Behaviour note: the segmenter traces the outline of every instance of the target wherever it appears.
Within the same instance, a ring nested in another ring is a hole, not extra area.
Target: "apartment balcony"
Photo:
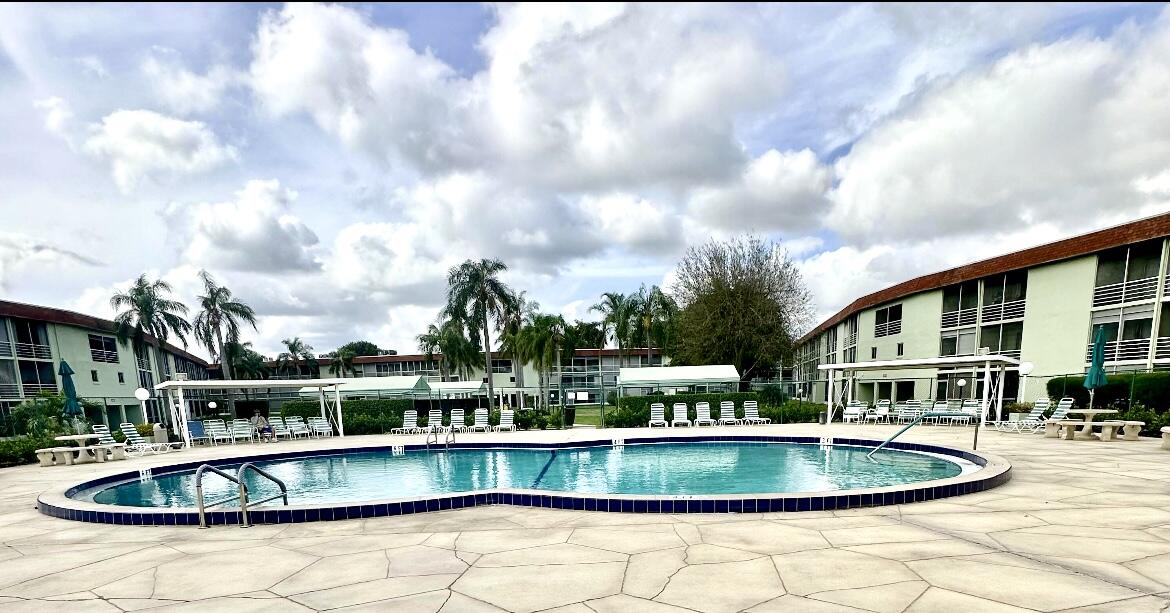
[[[1155,359],[1170,359],[1170,337],[1158,337],[1155,342]]]
[[[47,345],[24,343],[15,343],[15,355],[20,358],[43,359],[52,359],[50,347]]]
[[[1150,338],[1134,339],[1110,341],[1105,343],[1105,362],[1147,360],[1149,353]],[[1093,345],[1088,343],[1085,358],[1086,363],[1091,362]]]
[[[1132,302],[1151,300],[1156,297],[1158,282],[1157,277],[1150,277],[1145,279],[1141,279],[1096,287],[1094,290],[1092,306],[1097,307]]]
[[[0,358],[10,358],[14,356],[12,347],[10,343],[4,342],[6,343],[0,343]]]
[[[875,325],[875,337],[881,337],[899,334],[901,331],[901,320],[898,320]],[[854,343],[856,343],[856,337],[854,337]]]
[[[941,317],[941,328],[949,328],[973,325],[977,322],[978,308],[974,307],[970,308],[949,312],[944,312]]]
[[[1012,358],[1017,360],[1021,359],[1021,350],[1017,349],[1015,350],[1002,350],[998,352],[998,354],[1008,358]]]
[[[26,383],[22,385],[24,396],[34,396],[42,392],[57,393],[58,389],[55,383],[50,384],[38,383]]]
[[[119,360],[117,352],[113,351],[106,351],[104,350],[90,349],[91,358],[94,362],[113,363],[118,363]]]
[[[0,399],[14,399],[20,397],[20,386],[15,384],[0,384]]]
[[[994,322],[1012,319],[1019,319],[1024,317],[1025,309],[1025,299],[997,304],[986,305],[982,307],[981,318],[984,323]]]
[[[844,346],[847,347],[856,346],[858,339],[858,334],[855,332],[845,337]]]

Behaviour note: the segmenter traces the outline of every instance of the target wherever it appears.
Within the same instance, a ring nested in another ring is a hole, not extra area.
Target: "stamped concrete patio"
[[[127,527],[85,524],[40,516],[33,506],[39,492],[108,471],[237,454],[240,448],[201,449],[123,463],[54,468],[25,467],[0,470],[0,607],[4,611],[307,611],[562,611],[566,612],[771,611],[981,612],[1060,611],[1148,613],[1170,610],[1170,452],[1160,451],[1155,441],[1099,443],[985,432],[979,447],[1013,462],[1013,481],[991,491],[927,503],[832,512],[732,515],[633,515],[494,506],[399,517],[248,528]],[[906,438],[970,448],[971,428],[919,427]],[[468,436],[479,440],[596,438],[599,432],[579,431]],[[884,438],[892,426],[834,426],[829,433]],[[768,433],[825,435],[824,426],[792,425],[757,428]],[[386,445],[390,437],[349,437],[346,444]],[[267,451],[321,443],[287,443],[253,448]],[[641,431],[606,431],[605,436],[633,438]]]

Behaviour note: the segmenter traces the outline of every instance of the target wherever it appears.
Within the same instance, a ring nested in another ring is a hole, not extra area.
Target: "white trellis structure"
[[[319,400],[322,418],[331,419],[337,426],[339,435],[344,437],[344,427],[341,403],[340,387],[354,380],[334,378],[330,379],[255,380],[222,380],[168,381],[155,385],[155,390],[159,391],[166,399],[175,429],[175,434],[182,437],[185,449],[191,446],[190,433],[187,426],[190,411],[184,394],[185,390],[261,390],[294,388],[302,390],[307,388],[316,390]]]

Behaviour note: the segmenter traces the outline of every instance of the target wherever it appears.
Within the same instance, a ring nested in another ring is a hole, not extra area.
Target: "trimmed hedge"
[[[0,439],[0,467],[7,467],[28,464],[37,462],[35,451],[37,449],[55,447],[60,446],[51,436],[45,435],[43,436],[20,436],[7,439]]]
[[[418,426],[427,426],[429,410],[428,405],[419,405],[410,399],[370,399],[368,400],[342,400],[343,417],[346,433],[355,435],[389,433],[392,429],[402,427],[404,411],[414,408],[418,413]],[[281,406],[281,415],[285,417],[295,415],[303,417],[320,416],[320,404],[315,401],[289,401]],[[450,425],[451,408],[445,400],[441,409],[443,414],[443,425]],[[465,410],[464,425],[472,425],[474,421],[474,408]],[[489,413],[489,424],[494,426],[499,424],[499,410],[494,410]],[[440,408],[437,402],[433,408]]]
[[[1094,400],[1095,406],[1119,405],[1125,407],[1130,405],[1132,388],[1132,402],[1153,409],[1160,414],[1170,408],[1170,372],[1154,372],[1150,373],[1119,373],[1107,374],[1108,384],[1096,390]],[[1085,377],[1081,376],[1056,377],[1047,382],[1047,393],[1054,400],[1066,396],[1074,398],[1077,406],[1082,407],[1088,406],[1089,394],[1083,385]]]
[[[820,412],[826,411],[825,405],[792,399],[779,406],[764,405],[760,406],[760,415],[771,420],[773,424],[782,423],[816,423]]]
[[[651,403],[663,403],[666,407],[666,417],[668,421],[673,418],[673,403],[686,403],[688,407],[688,419],[695,419],[695,403],[704,401],[710,403],[712,419],[720,419],[719,410],[720,402],[729,400],[735,402],[737,417],[743,417],[743,401],[759,401],[759,394],[755,392],[739,392],[735,393],[693,394],[634,396],[620,397],[617,409],[607,410],[605,420],[605,427],[646,427],[649,421]]]

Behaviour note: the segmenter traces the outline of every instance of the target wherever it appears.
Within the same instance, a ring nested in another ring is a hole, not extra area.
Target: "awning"
[[[459,394],[468,394],[486,396],[487,392],[485,383],[482,380],[478,381],[458,381],[429,383],[431,390],[435,392],[441,397],[449,397]]]
[[[621,387],[653,387],[677,385],[695,385],[723,383],[738,383],[741,377],[733,365],[709,365],[704,366],[643,367],[639,368],[620,368],[618,384]]]
[[[424,376],[410,376],[360,377],[343,379],[344,385],[341,389],[342,395],[426,395],[431,390]],[[301,393],[316,393],[317,387],[312,385],[300,388]]]

